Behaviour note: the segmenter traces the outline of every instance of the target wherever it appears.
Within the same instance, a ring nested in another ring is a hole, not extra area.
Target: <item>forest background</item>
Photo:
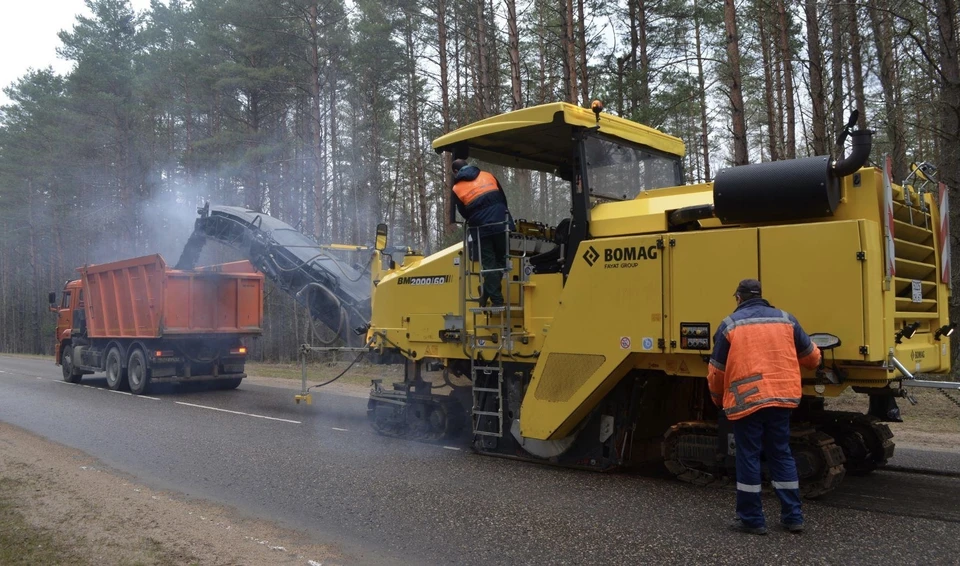
[[[47,310],[47,292],[61,289],[81,265],[159,252],[175,264],[203,203],[246,206],[285,220],[323,243],[370,244],[378,222],[390,225],[392,243],[431,252],[459,237],[447,221],[449,166],[430,148],[431,139],[473,121],[513,109],[562,100],[585,106],[602,99],[607,110],[684,139],[686,182],[708,181],[725,166],[838,152],[833,141],[854,108],[862,126],[875,130],[872,163],[890,154],[896,183],[908,176],[910,162],[930,161],[954,194],[960,186],[960,13],[957,0],[467,0],[154,0],[148,10],[136,13],[126,0],[85,0],[91,14],[60,33],[60,55],[73,64],[69,73],[33,69],[4,89],[11,102],[0,111],[0,352],[52,353],[55,318]],[[290,297],[270,286],[267,291],[265,332],[252,351],[255,359],[285,361],[295,356],[297,345],[310,340],[309,319]],[[567,187],[537,175],[502,179],[515,216],[554,223],[568,215]],[[951,199],[953,253],[960,254],[960,194]],[[223,250],[213,250],[211,260],[236,259]]]

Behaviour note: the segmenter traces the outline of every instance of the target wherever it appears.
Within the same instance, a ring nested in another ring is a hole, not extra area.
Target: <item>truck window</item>
[[[71,292],[64,292],[63,295],[61,306],[61,308],[65,309],[70,307],[70,304]]]
[[[84,306],[84,292],[82,288],[79,292],[78,297],[78,303],[77,308],[83,308]]]

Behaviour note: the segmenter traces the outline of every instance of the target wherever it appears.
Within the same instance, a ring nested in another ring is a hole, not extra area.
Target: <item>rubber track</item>
[[[791,433],[791,447],[795,450],[804,450],[817,459],[817,477],[812,481],[808,478],[800,479],[801,495],[806,498],[814,498],[836,489],[840,484],[845,474],[844,464],[845,459],[841,448],[834,443],[833,438],[826,434],[812,429],[793,429]],[[715,446],[717,439],[717,427],[715,423],[703,422],[687,422],[673,425],[665,435],[663,446],[664,466],[679,480],[696,485],[722,487],[735,481],[735,477],[728,473],[725,468],[718,467],[710,468],[697,461],[693,467],[681,461],[678,451],[679,441],[683,436],[690,435],[710,436]]]

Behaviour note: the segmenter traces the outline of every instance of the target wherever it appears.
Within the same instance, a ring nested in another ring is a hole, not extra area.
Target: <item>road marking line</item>
[[[44,378],[40,376],[39,376],[34,377],[38,380],[43,380]]]
[[[143,399],[147,399],[156,401],[160,401],[160,399],[158,398],[148,396],[144,395],[136,395],[135,397]]]
[[[115,393],[127,395],[132,396],[133,394],[129,392],[120,391],[116,390],[108,390],[112,393]]]
[[[53,382],[56,383],[66,385],[76,385],[74,384],[62,381],[61,381],[58,380]]]
[[[333,430],[346,432],[350,431],[348,429],[333,427],[331,427]]]
[[[452,450],[456,451],[460,451],[461,449],[457,447],[447,446],[443,446],[444,449]]]
[[[176,404],[218,411],[240,415],[253,417],[295,424],[302,424],[302,422],[254,414],[229,410],[213,407],[181,402],[176,402]]]
[[[7,373],[4,371],[0,370],[0,373]]]
[[[82,387],[94,389],[100,389],[100,388],[88,385],[80,384]]]
[[[874,499],[887,500],[891,500],[892,498],[878,496],[874,496],[862,494],[859,494],[858,497]]]

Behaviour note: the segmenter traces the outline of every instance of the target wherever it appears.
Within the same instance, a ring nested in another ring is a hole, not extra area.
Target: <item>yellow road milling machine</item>
[[[537,175],[570,188],[567,218],[516,221],[514,230],[503,229],[510,255],[501,279],[506,306],[480,306],[480,280],[491,268],[479,264],[469,229],[463,241],[428,256],[408,254],[398,266],[386,252],[374,262],[371,317],[366,338],[375,350],[400,352],[408,360],[404,381],[387,385],[374,381],[367,411],[373,427],[382,434],[432,440],[468,435],[478,453],[598,470],[663,466],[679,479],[699,484],[724,483],[734,476],[733,430],[711,402],[705,379],[717,325],[736,308],[732,293],[741,279],[759,278],[768,301],[794,314],[825,352],[822,369],[804,374],[802,405],[794,412],[792,444],[806,497],[834,490],[846,473],[866,474],[893,456],[892,435],[881,410],[862,413],[826,410],[824,401],[849,389],[863,395],[864,406],[892,406],[910,385],[946,388],[957,384],[919,380],[914,374],[948,373],[950,368],[949,269],[942,187],[891,183],[885,168],[865,167],[871,150],[871,131],[844,129],[853,146],[848,157],[820,156],[734,167],[721,171],[712,183],[683,185],[683,141],[650,128],[603,112],[598,102],[590,109],[557,102],[519,110],[477,122],[436,139],[433,148],[492,171],[503,180]],[[427,363],[469,380],[471,385],[440,396],[422,374]],[[377,249],[386,247],[386,229],[379,227]]]

